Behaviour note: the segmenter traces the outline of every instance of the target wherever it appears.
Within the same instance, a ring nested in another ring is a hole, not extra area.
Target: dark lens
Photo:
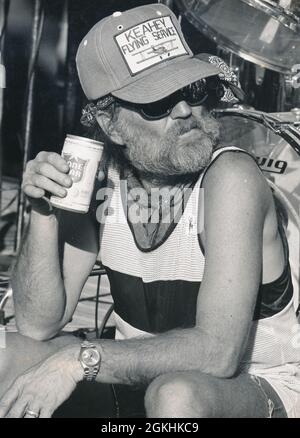
[[[140,105],[140,108],[144,116],[149,118],[156,119],[161,118],[168,115],[171,111],[174,105],[173,106],[174,98],[174,94],[171,95],[166,97],[166,98],[147,104]]]
[[[223,96],[224,94],[224,88],[221,82],[218,77],[215,76],[197,81],[184,88],[182,91],[188,104],[194,106],[204,104],[209,108],[215,107]]]
[[[117,102],[122,106],[127,108],[133,111],[139,112],[143,117],[150,120],[159,119],[170,113],[169,107],[169,103],[170,96],[159,101],[147,104],[142,104],[132,103],[115,97],[116,102]]]
[[[192,106],[200,105],[205,103],[209,107],[214,107],[224,94],[224,91],[222,87],[220,89],[220,81],[209,78],[199,80],[158,101],[153,102],[146,104],[132,104],[118,99],[123,105],[128,107],[133,110],[140,112],[143,117],[150,120],[160,119],[169,115],[175,106],[181,101],[185,101]]]
[[[205,78],[203,79],[195,82],[182,89],[182,94],[185,101],[190,105],[199,105],[203,103],[204,103],[208,96],[208,91]]]
[[[215,95],[218,100],[219,100],[224,96],[225,90],[224,92],[224,87],[221,81],[218,77],[214,76],[207,79],[207,86],[211,94]]]

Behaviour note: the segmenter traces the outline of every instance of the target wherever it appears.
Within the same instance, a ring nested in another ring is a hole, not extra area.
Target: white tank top
[[[148,252],[140,251],[137,247],[123,210],[118,172],[110,168],[109,179],[113,182],[114,188],[110,203],[111,215],[107,217],[101,231],[100,253],[102,264],[112,270],[133,277],[141,278],[144,284],[159,281],[182,280],[188,282],[201,282],[203,277],[205,258],[200,248],[198,234],[204,224],[197,227],[197,222],[203,215],[198,215],[199,205],[201,199],[200,190],[203,174],[199,178],[188,201],[184,212],[174,230],[164,243],[152,251]],[[293,305],[293,299],[289,304],[280,312],[271,317],[253,321],[245,352],[240,364],[241,370],[256,374],[287,363],[300,363],[300,335],[299,326]],[[124,339],[134,337],[153,336],[153,333],[145,331],[133,326],[115,312],[116,332],[116,339]],[[234,147],[228,147],[218,150],[213,154],[212,161],[225,151],[240,150]]]

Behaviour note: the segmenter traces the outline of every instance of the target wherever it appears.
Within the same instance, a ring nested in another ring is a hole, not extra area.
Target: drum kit
[[[221,124],[221,144],[235,146],[246,150],[256,157],[258,163],[277,195],[287,207],[289,216],[288,235],[292,265],[292,271],[296,286],[299,287],[300,245],[300,99],[300,0],[175,0],[181,14],[199,31],[215,43],[221,57],[230,55],[230,65],[238,75],[242,63],[251,63],[256,72],[256,78],[261,78],[267,69],[278,73],[281,79],[279,92],[283,99],[276,113],[266,113],[241,105],[234,108],[221,109],[214,111]],[[299,296],[299,290],[295,290],[295,296]],[[245,89],[246,93],[252,91]]]

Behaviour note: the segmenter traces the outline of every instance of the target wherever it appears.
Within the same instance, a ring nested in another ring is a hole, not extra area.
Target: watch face
[[[96,349],[92,348],[88,348],[84,350],[81,357],[82,357],[82,361],[88,366],[94,366],[99,364],[100,360],[100,355],[98,351]]]

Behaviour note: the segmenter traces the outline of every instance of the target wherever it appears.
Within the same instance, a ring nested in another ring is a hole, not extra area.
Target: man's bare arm
[[[48,210],[46,202],[42,198],[46,191],[58,195],[60,190],[69,185],[64,183],[67,169],[64,161],[59,155],[42,152],[35,161],[29,163],[29,168],[25,174],[23,187],[32,204],[32,210],[30,222],[12,277],[13,291],[17,326],[20,333],[40,340],[44,340],[53,337],[70,319],[73,313],[83,286],[95,262],[98,251],[98,237],[95,223],[89,215],[61,212],[57,214]]]
[[[164,373],[189,370],[196,370],[216,376],[226,378],[233,376],[236,372],[246,344],[255,306],[257,293],[261,277],[263,232],[265,219],[272,206],[272,197],[264,179],[250,157],[227,154],[218,160],[205,179],[204,192],[205,200],[206,262],[205,271],[198,298],[196,327],[189,329],[179,329],[147,339],[134,339],[122,341],[98,341],[102,354],[102,362],[98,380],[102,382],[115,382],[127,384],[148,383],[157,376]]]
[[[229,378],[235,375],[246,344],[261,276],[262,252],[262,240],[270,239],[276,240],[276,225],[272,232],[265,233],[264,224],[274,214],[271,195],[264,181],[252,162],[245,157],[239,159],[229,154],[226,158],[219,159],[207,175],[205,183],[205,247],[206,263],[203,281],[200,289],[197,307],[197,321],[194,328],[173,330],[150,338],[139,338],[119,341],[101,340],[97,341],[102,357],[100,371],[96,379],[101,382],[118,383],[133,385],[147,384],[160,375],[167,373],[192,370],[222,378]],[[12,408],[14,412],[22,412],[29,395],[41,409],[42,415],[50,415],[83,377],[83,371],[78,359],[79,345],[69,345],[30,370],[18,378],[2,400],[1,417]],[[69,390],[62,395],[56,386],[49,392],[53,385],[53,374],[57,380],[61,377],[61,368]]]

